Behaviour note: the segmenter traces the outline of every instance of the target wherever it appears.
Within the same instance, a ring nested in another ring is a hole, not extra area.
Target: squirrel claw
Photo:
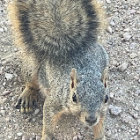
[[[21,113],[29,113],[33,111],[33,108],[37,106],[36,104],[37,102],[37,91],[35,90],[33,90],[29,88],[25,88],[21,95],[20,96],[15,106],[16,109],[20,109]]]

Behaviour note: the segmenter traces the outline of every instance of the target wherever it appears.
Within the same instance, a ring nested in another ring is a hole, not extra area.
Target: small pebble
[[[137,13],[136,12],[136,10],[133,9],[128,12],[131,14]]]
[[[137,90],[135,93],[136,96],[140,96],[140,90]]]
[[[5,99],[0,99],[0,104],[2,104],[6,102],[7,98],[3,98]]]
[[[17,135],[18,136],[20,137],[24,134],[22,132],[18,132]]]
[[[0,32],[3,33],[4,32],[3,28],[0,28]]]
[[[6,110],[5,112],[5,110],[1,110],[0,112],[4,117],[5,115]]]
[[[130,30],[130,28],[127,28],[123,30],[126,32],[129,32]]]
[[[30,139],[29,136],[22,136],[22,140],[29,140]]]
[[[117,66],[118,66],[118,62],[116,60],[112,60],[112,65]]]
[[[130,44],[130,48],[133,49],[137,46],[137,43],[134,42]]]
[[[134,108],[136,111],[140,111],[140,106],[136,105],[138,106],[134,106],[136,107]]]
[[[73,140],[78,140],[78,138],[79,137],[75,136],[74,135]]]
[[[109,26],[107,29],[107,30],[111,35],[113,31],[111,27]]]
[[[130,56],[131,59],[133,59],[138,56],[137,55],[136,53],[131,53]]]
[[[34,113],[36,115],[40,112],[39,108],[38,110],[37,108]]]
[[[111,19],[110,24],[111,26],[115,26],[115,22],[112,20]]]
[[[5,77],[7,80],[8,81],[12,79],[13,78],[13,74],[7,73],[5,73]]]
[[[117,106],[110,105],[109,108],[110,115],[111,114],[117,116],[122,112],[122,111],[121,107],[117,107]]]
[[[10,135],[7,137],[10,139],[13,137]]]
[[[41,136],[36,136],[36,140],[41,140]]]
[[[36,118],[33,118],[32,121],[35,122],[36,120]]]
[[[128,115],[124,117],[123,120],[124,122],[129,124],[132,125],[133,123],[133,118],[129,115]]]
[[[1,96],[6,96],[10,94],[12,92],[10,91],[4,91]]]
[[[127,32],[123,34],[123,37],[125,41],[129,41],[132,36]]]
[[[128,68],[128,64],[129,63],[125,62],[118,67],[119,71],[123,72]]]
[[[111,2],[110,0],[106,0],[106,1],[109,5]]]
[[[110,98],[114,98],[114,93],[111,92],[110,94]]]
[[[9,119],[11,118],[7,117],[5,118],[6,122],[9,122],[11,120]]]
[[[14,52],[17,52],[19,50],[16,48],[14,48]]]

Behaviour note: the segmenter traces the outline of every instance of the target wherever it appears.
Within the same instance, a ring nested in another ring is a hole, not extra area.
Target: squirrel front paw
[[[19,97],[17,102],[15,106],[17,108],[15,109],[20,109],[21,113],[27,113],[32,112],[33,108],[36,104],[38,98],[37,94],[38,95],[37,91],[38,92],[36,89],[26,86],[28,87],[25,87],[25,88]]]

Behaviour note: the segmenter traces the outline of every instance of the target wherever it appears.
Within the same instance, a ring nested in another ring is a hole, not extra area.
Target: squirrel
[[[84,125],[92,128],[93,130],[95,140],[100,139],[105,140],[104,127],[104,122],[109,99],[108,94],[108,83],[107,85],[108,77],[108,56],[106,51],[103,46],[98,43],[98,36],[99,32],[104,30],[105,18],[104,10],[102,8],[100,4],[97,0],[24,0],[13,0],[8,7],[8,13],[16,46],[20,48],[22,56],[21,58],[25,65],[29,65],[32,69],[32,74],[26,79],[25,88],[21,94],[16,104],[16,108],[20,108],[21,112],[27,113],[32,111],[33,106],[39,96],[39,89],[45,96],[45,100],[43,108],[43,123],[42,140],[50,140],[54,139],[54,129],[63,114],[71,114],[77,116]]]

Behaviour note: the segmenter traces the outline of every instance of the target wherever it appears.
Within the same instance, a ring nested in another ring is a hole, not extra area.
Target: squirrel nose
[[[97,122],[97,118],[92,116],[88,116],[90,117],[86,117],[85,119],[88,124],[91,125],[95,124]]]

